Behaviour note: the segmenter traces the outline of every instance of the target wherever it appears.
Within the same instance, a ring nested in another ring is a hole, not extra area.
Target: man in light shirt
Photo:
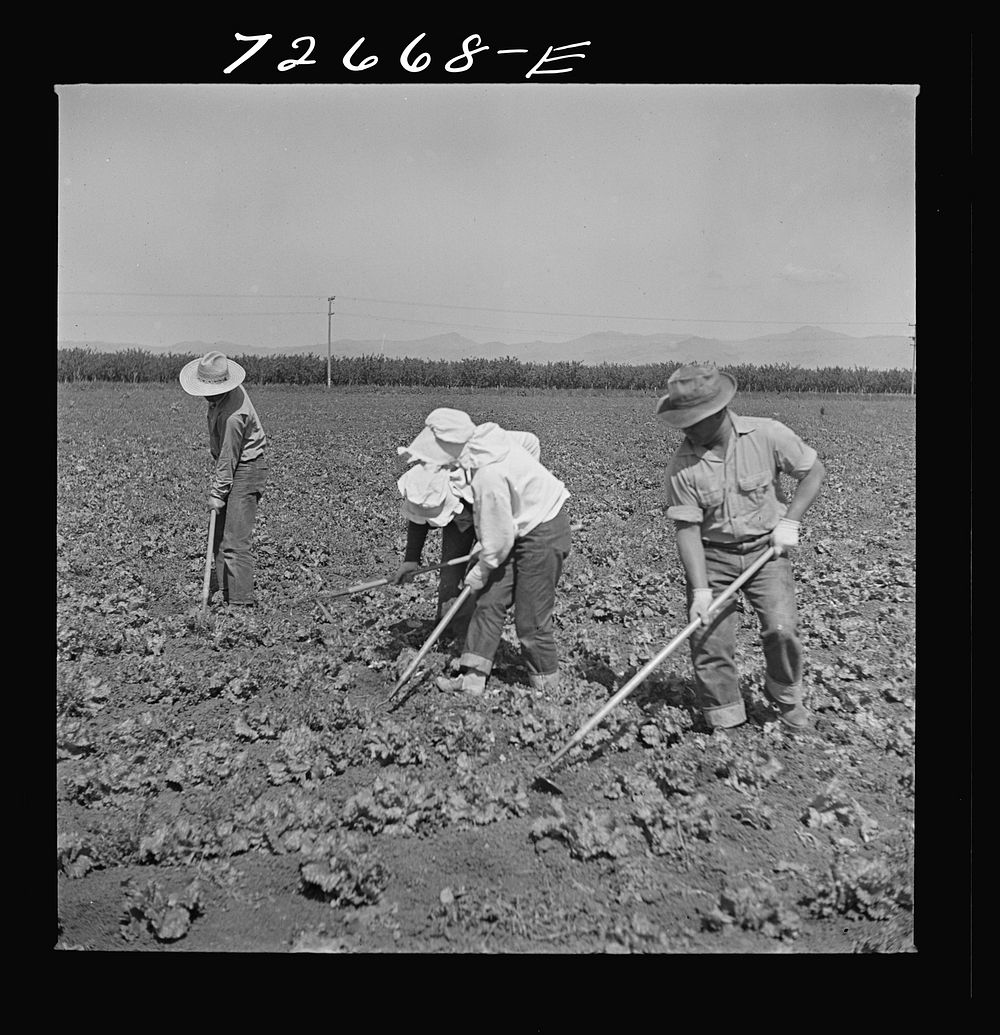
[[[515,627],[533,687],[552,687],[558,679],[559,663],[552,618],[557,584],[570,549],[570,525],[564,504],[570,495],[561,481],[553,476],[517,437],[491,421],[477,426],[465,412],[442,407],[431,412],[418,439],[428,460],[453,471],[458,493],[471,498],[476,536],[481,548],[476,563],[463,580],[475,592],[475,605],[459,662],[461,673],[457,678],[439,677],[439,688],[482,694],[498,648],[508,607],[514,604]]]
[[[265,455],[267,440],[255,409],[242,384],[246,370],[220,352],[214,351],[185,365],[179,375],[181,386],[190,395],[206,398],[208,405],[207,416],[210,452],[216,462],[208,503],[209,509],[216,511],[215,537],[213,544],[215,563],[210,583],[210,594],[221,588],[224,603],[248,607],[254,604],[254,562],[251,550],[251,540],[258,504],[264,490],[267,475]]]
[[[475,546],[472,488],[461,468],[449,469],[434,462],[433,456],[437,455],[430,429],[426,428],[409,447],[399,447],[397,452],[411,465],[396,483],[401,496],[400,512],[407,520],[407,540],[403,560],[390,580],[395,586],[407,581],[422,564],[422,552],[431,528],[441,528],[441,564],[469,555]],[[441,568],[438,583],[437,621],[441,620],[460,592],[465,566],[449,565]],[[463,645],[475,604],[469,597],[441,635],[442,643],[452,641]],[[539,439],[531,432],[507,431],[508,435],[538,460],[540,451]]]
[[[680,366],[671,376],[656,411],[662,421],[686,434],[668,466],[667,514],[675,523],[678,552],[686,573],[689,621],[701,616],[704,629],[693,634],[690,641],[698,702],[707,723],[712,729],[737,727],[747,720],[734,658],[738,616],[735,596],[709,618],[704,616],[713,599],[773,545],[776,553],[741,589],[759,617],[765,664],[764,692],[776,707],[783,725],[791,731],[806,729],[810,716],[802,700],[802,650],[797,628],[794,579],[788,553],[797,546],[800,519],[819,493],[826,471],[816,452],[780,421],[736,415],[727,408],[736,391],[736,379],[706,363]],[[780,482],[782,472],[799,483],[792,499],[787,501]]]

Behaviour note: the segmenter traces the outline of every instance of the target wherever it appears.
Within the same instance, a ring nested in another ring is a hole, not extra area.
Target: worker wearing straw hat
[[[675,523],[678,552],[686,574],[689,621],[704,615],[712,600],[772,545],[776,554],[741,589],[760,619],[765,668],[764,690],[788,730],[801,730],[809,725],[809,714],[802,700],[802,649],[798,634],[794,579],[788,552],[797,546],[801,518],[819,493],[826,471],[816,452],[780,421],[736,415],[728,407],[737,390],[736,379],[708,364],[688,364],[677,369],[668,380],[666,394],[657,401],[659,419],[685,434],[668,467],[667,514]],[[734,659],[738,604],[735,597],[704,621],[705,628],[690,639],[698,702],[709,727],[734,728],[747,720]],[[788,501],[781,486],[781,473],[799,482],[793,497]]]
[[[421,565],[422,552],[430,529],[441,528],[441,565],[470,553],[475,543],[472,489],[461,468],[450,470],[441,463],[452,463],[452,455],[443,453],[436,444],[432,430],[427,426],[409,446],[398,448],[397,453],[411,465],[396,483],[401,496],[400,513],[407,521],[407,539],[404,558],[391,580],[394,585],[404,583]],[[463,568],[457,565],[443,566],[439,574],[437,620],[441,619],[461,591]],[[474,607],[471,597],[459,610],[440,638],[463,644]],[[507,435],[537,460],[540,452],[539,439],[531,432],[507,431]],[[475,426],[469,417],[469,428]]]
[[[570,545],[570,527],[564,504],[570,493],[514,436],[492,421],[477,426],[463,411],[440,407],[427,417],[425,429],[408,449],[414,453],[418,447],[424,460],[453,470],[458,484],[471,491],[475,530],[481,548],[477,562],[462,582],[475,593],[475,608],[470,620],[458,678],[438,677],[439,688],[483,694],[502,635],[506,611],[514,603],[515,627],[533,687],[552,687],[558,678],[559,664],[552,618],[556,588]]]
[[[210,452],[216,463],[208,499],[209,509],[217,511],[213,549],[215,564],[209,592],[221,589],[224,602],[231,605],[254,605],[254,568],[251,540],[258,504],[264,490],[267,476],[265,454],[267,440],[256,411],[242,383],[246,377],[243,367],[220,352],[213,351],[183,366],[179,376],[181,386],[189,395],[206,398],[208,405],[207,417]]]

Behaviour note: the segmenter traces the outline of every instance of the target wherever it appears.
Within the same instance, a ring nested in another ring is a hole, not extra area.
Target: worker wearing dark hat
[[[704,627],[690,638],[699,708],[710,728],[734,728],[747,720],[734,659],[738,609],[735,596],[709,617],[704,616],[713,598],[755,562],[770,545],[776,553],[741,589],[759,617],[766,668],[764,689],[788,730],[803,730],[809,725],[809,713],[802,701],[802,650],[797,628],[794,578],[788,552],[797,546],[801,518],[819,492],[826,471],[816,452],[777,419],[738,416],[728,408],[738,386],[731,376],[707,364],[690,364],[676,369],[656,407],[660,419],[685,434],[668,467],[667,514],[675,523],[678,552],[686,574],[689,618],[702,617]],[[799,482],[791,501],[786,499],[779,475],[785,474]]]

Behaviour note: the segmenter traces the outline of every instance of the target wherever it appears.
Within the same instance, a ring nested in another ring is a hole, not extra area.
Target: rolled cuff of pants
[[[739,725],[746,721],[745,705],[741,698],[740,702],[729,704],[704,708],[703,713],[706,722],[713,728],[727,728]]]
[[[459,663],[461,668],[488,676],[491,672],[493,665],[492,659],[488,659],[476,654],[469,652],[465,652],[460,656]]]
[[[790,685],[779,683],[768,675],[765,675],[764,688],[768,696],[776,703],[787,705],[796,705],[802,702],[803,691],[801,682]]]

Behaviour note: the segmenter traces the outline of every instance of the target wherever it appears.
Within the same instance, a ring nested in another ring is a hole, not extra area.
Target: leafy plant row
[[[524,362],[512,357],[494,359],[468,358],[453,361],[373,355],[357,357],[330,357],[330,383],[338,386],[365,385],[449,388],[484,388],[661,390],[679,363],[664,363],[635,365],[607,363],[588,365],[578,361]],[[743,392],[836,392],[874,394],[907,394],[911,387],[911,372],[903,369],[882,370],[859,367],[804,368],[787,364],[742,364],[723,367],[736,378]],[[174,382],[181,368],[196,357],[190,354],[156,355],[137,348],[114,353],[100,353],[81,348],[57,349],[57,381]],[[325,384],[327,377],[327,358],[310,354],[305,356],[266,356],[242,355],[232,357],[246,369],[250,384]]]

